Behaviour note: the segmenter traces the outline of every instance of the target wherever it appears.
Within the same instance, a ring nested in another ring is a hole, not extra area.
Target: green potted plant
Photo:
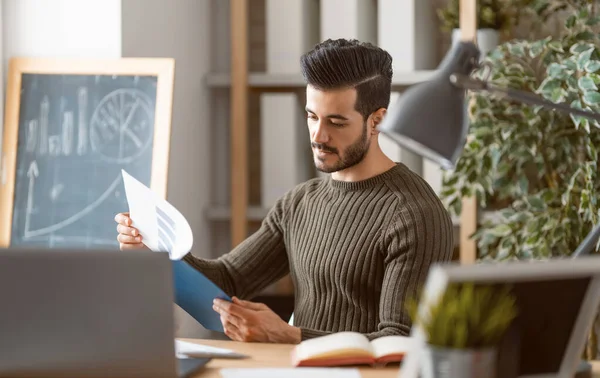
[[[499,44],[501,34],[508,35],[512,26],[516,24],[519,15],[518,8],[515,0],[477,0],[477,42],[483,56],[485,55]],[[451,33],[452,44],[460,40],[459,19],[459,6],[460,0],[449,0],[446,6],[437,10],[438,17],[441,23],[441,29],[445,32]]]
[[[517,314],[516,301],[509,285],[475,285],[471,283],[451,284],[441,296],[423,309],[419,309],[417,301],[410,302],[409,309],[414,326],[419,326],[426,336],[427,344],[421,363],[421,373],[424,378],[448,378],[452,377],[475,378],[493,378],[495,373],[497,347]]]
[[[454,170],[445,175],[440,195],[455,216],[460,214],[462,197],[476,196],[480,209],[494,213],[492,217],[483,216],[473,237],[477,241],[479,258],[496,262],[518,259],[543,259],[569,256],[599,221],[600,205],[598,198],[600,187],[598,147],[600,143],[600,123],[500,98],[484,93],[471,93],[469,111],[471,124],[465,148]],[[515,40],[501,45],[486,57],[486,61],[491,67],[489,80],[498,86],[530,91],[554,102],[562,102],[579,108],[600,112],[600,57],[599,40],[600,16],[593,2],[584,2],[588,5],[568,6],[563,34],[558,38],[548,38],[532,41]],[[587,358],[598,358],[596,338],[591,335]],[[478,76],[482,78],[487,74],[479,71]]]

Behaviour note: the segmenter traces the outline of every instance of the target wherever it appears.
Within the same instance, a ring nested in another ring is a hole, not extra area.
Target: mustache
[[[337,148],[326,146],[328,145],[316,143],[312,142],[311,145],[313,148],[317,148],[323,151],[334,153],[336,153],[337,155],[338,151]]]

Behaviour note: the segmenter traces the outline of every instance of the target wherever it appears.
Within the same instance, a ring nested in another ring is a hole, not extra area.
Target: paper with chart
[[[179,260],[191,250],[193,242],[193,237],[191,229],[187,221],[177,209],[166,201],[156,195],[153,191],[130,175],[123,169],[122,173],[130,215],[133,222],[132,226],[138,229],[142,237],[142,242],[151,250],[157,252],[168,252],[171,260]]]

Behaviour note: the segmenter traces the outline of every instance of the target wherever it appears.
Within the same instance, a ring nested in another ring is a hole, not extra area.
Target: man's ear
[[[372,113],[371,116],[371,120],[372,132],[377,134],[379,133],[378,128],[379,125],[383,120],[386,114],[387,110],[386,108],[379,108],[379,109]]]

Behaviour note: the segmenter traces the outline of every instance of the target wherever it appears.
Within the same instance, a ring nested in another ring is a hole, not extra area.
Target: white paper
[[[187,221],[177,209],[159,196],[150,189],[123,170],[122,173],[132,226],[138,229],[142,237],[142,242],[151,250],[157,252],[168,252],[171,260],[179,260],[192,250],[193,238],[191,229]]]
[[[175,349],[177,358],[200,357],[204,356],[209,357],[219,357],[238,356],[239,354],[232,350],[227,349],[208,346],[184,341],[175,339]]]
[[[357,368],[315,368],[301,367],[299,368],[225,368],[220,370],[220,373],[223,378],[279,378],[283,377],[288,378],[303,378],[307,377],[314,378],[360,378],[361,376]]]

